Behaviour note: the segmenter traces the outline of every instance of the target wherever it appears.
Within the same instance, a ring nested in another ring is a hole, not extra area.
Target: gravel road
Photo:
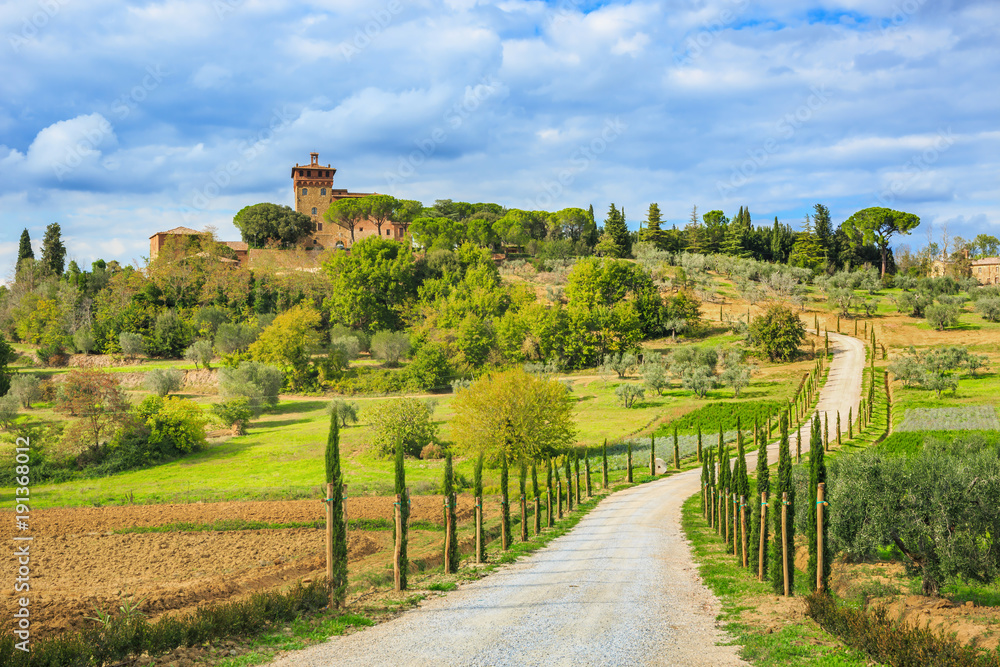
[[[682,501],[698,491],[700,471],[696,469],[613,494],[587,515],[572,532],[557,539],[531,557],[441,597],[431,599],[394,620],[357,633],[279,657],[273,667],[315,667],[331,665],[387,666],[454,665],[745,665],[716,622],[720,604],[700,580],[679,524]],[[864,345],[857,339],[830,333],[835,357],[818,405],[820,411],[857,412],[864,361]],[[770,447],[769,458],[777,459],[777,446]]]

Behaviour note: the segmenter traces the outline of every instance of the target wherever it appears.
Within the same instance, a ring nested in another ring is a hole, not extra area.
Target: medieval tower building
[[[328,222],[322,217],[331,204],[339,199],[364,197],[375,193],[352,193],[345,189],[337,189],[333,188],[334,176],[337,170],[330,165],[319,165],[319,154],[313,151],[310,155],[310,163],[305,165],[296,164],[291,171],[295,202],[295,210],[311,217],[315,228],[308,245],[314,248],[349,248],[351,244],[351,235],[349,231],[337,224]],[[357,224],[354,233],[354,240],[376,235],[378,231],[374,222],[368,221]],[[383,225],[383,237],[402,241],[404,231],[403,227],[393,222]]]

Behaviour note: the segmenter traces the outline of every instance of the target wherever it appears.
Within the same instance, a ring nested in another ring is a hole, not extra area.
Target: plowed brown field
[[[95,608],[117,610],[123,598],[144,599],[141,610],[153,617],[164,612],[190,609],[201,603],[218,601],[325,575],[324,530],[303,528],[227,531],[115,533],[123,528],[181,523],[209,523],[230,518],[273,523],[305,522],[324,519],[324,504],[318,500],[272,502],[235,502],[200,504],[150,505],[37,510],[31,513],[30,531],[17,533],[31,536],[31,625],[40,634],[80,627],[86,616],[95,616]],[[353,576],[391,566],[392,531],[350,531],[349,536],[349,572]],[[347,498],[347,512],[350,519],[392,519],[394,499],[387,497]],[[411,531],[410,559],[423,558],[433,566],[443,532],[431,530]],[[411,520],[442,524],[442,496],[413,497]],[[14,531],[13,514],[3,512],[0,516],[0,539],[10,546]],[[10,547],[1,558],[5,581],[13,582],[18,565]],[[459,525],[470,523],[474,513],[474,499],[459,497]],[[16,597],[11,584],[0,597],[5,612],[14,612]],[[499,515],[494,503],[485,503],[487,516]]]

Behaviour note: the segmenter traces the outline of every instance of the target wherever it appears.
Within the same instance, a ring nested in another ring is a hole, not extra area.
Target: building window
[[[311,212],[312,215],[317,215],[317,209],[316,207],[312,207]]]
[[[317,223],[318,229],[317,231],[323,231],[323,223]]]
[[[391,229],[387,229],[387,233],[386,231],[387,236],[391,236]]]
[[[321,193],[320,191],[321,196],[325,196],[327,193],[326,188],[321,188]]]
[[[362,232],[363,232],[363,227],[359,227],[359,233]]]
[[[308,188],[303,187],[301,190],[301,195],[307,195],[308,190],[306,189]]]

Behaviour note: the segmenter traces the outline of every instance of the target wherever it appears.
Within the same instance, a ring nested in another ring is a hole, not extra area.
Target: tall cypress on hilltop
[[[779,457],[776,482],[774,486],[774,499],[772,517],[772,523],[774,538],[771,544],[769,569],[774,592],[781,595],[784,591],[783,558],[786,549],[788,553],[789,589],[790,594],[794,594],[794,510],[795,490],[792,481],[792,459],[789,447],[788,428],[787,418],[783,415],[780,422],[780,436]],[[785,540],[782,539],[782,498],[787,492],[787,528]]]
[[[403,442],[401,441],[396,445],[395,460],[395,491],[399,497],[401,526],[399,546],[400,552],[400,590],[407,590],[408,558],[407,548],[408,538],[409,496],[406,488],[405,475]],[[394,531],[394,544],[395,546],[396,535]]]
[[[15,273],[20,270],[23,260],[30,259],[34,260],[34,253],[31,244],[30,236],[26,227],[20,237],[18,253],[15,269]]]
[[[333,546],[332,563],[332,577],[328,583],[330,592],[330,606],[335,607],[342,607],[345,601],[347,586],[347,554],[346,527],[344,516],[343,476],[341,466],[339,447],[339,422],[335,412],[331,417],[331,423],[325,455],[326,482],[333,485],[331,498],[326,499],[332,510],[332,542]]]

